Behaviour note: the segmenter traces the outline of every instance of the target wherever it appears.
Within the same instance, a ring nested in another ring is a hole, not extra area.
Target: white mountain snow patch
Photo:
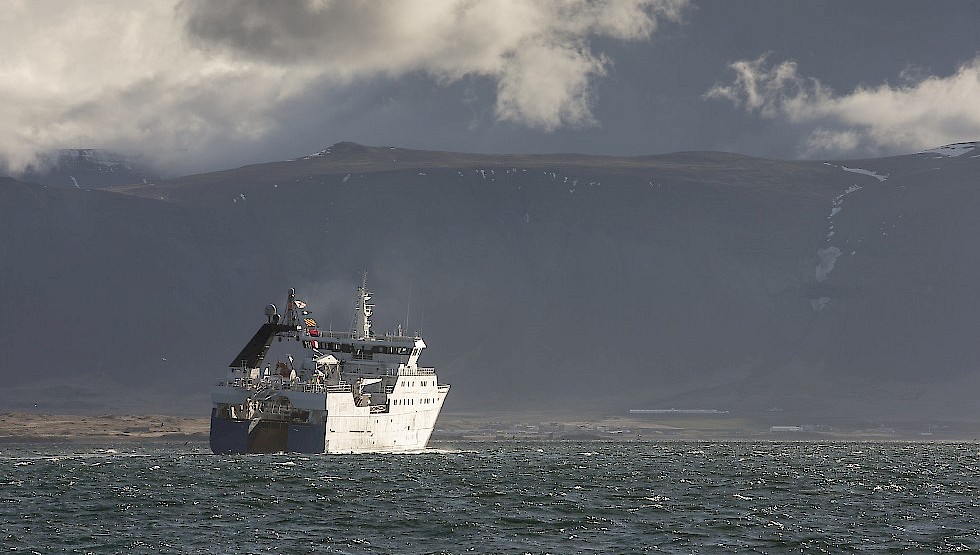
[[[874,177],[881,182],[885,181],[889,177],[886,175],[882,175],[875,172],[871,170],[856,168],[850,168],[842,165],[840,167],[843,171],[867,175]]]
[[[843,253],[838,247],[832,245],[817,251],[818,263],[815,269],[815,277],[818,282],[825,282],[836,263],[837,258]],[[860,185],[851,185],[834,198],[830,212],[827,217],[829,225],[825,240],[829,243],[836,233],[834,218],[842,209],[844,198],[849,195],[862,189]],[[820,312],[831,299],[827,297],[821,297],[817,299],[811,299],[811,305],[814,311]],[[855,250],[850,253],[855,255]]]
[[[815,270],[816,280],[819,282],[825,282],[836,263],[837,258],[841,255],[841,250],[833,245],[825,249],[819,249],[817,253],[819,261]]]
[[[817,299],[811,299],[811,306],[815,311],[820,312],[826,305],[831,299],[825,296]]]
[[[957,157],[974,151],[979,143],[976,142],[964,142],[960,143],[954,143],[921,152],[918,154],[933,154],[939,157]]]
[[[826,236],[828,240],[835,234],[835,230],[834,217],[841,211],[844,198],[848,195],[862,189],[862,187],[857,185],[851,185],[846,190],[835,197],[832,206],[831,211],[827,218],[829,222],[828,232]]]

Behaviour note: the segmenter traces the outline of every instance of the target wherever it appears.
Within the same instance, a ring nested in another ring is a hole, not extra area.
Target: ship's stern
[[[243,454],[248,452],[249,425],[251,421],[245,420],[238,420],[220,415],[218,409],[214,407],[211,416],[209,444],[213,454]]]

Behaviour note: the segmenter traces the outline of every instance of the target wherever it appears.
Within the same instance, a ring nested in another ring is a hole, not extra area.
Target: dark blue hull
[[[212,414],[210,429],[210,446],[213,453],[218,454],[248,453],[248,430],[250,422],[246,420],[236,420],[218,417]]]
[[[213,453],[220,454],[270,453],[281,452],[306,453],[312,454],[325,452],[325,442],[326,424],[306,424],[269,421],[259,421],[253,425],[250,420],[237,420],[211,414],[210,446]]]

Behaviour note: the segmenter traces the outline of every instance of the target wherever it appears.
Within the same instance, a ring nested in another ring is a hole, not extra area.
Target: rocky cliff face
[[[980,269],[979,149],[963,147],[892,158],[859,161],[783,162],[710,152],[627,158],[568,155],[488,156],[368,147],[342,143],[311,157],[110,190],[58,189],[1,180],[0,294],[6,315],[0,326],[0,402],[15,409],[157,412],[208,411],[207,389],[261,322],[264,304],[282,301],[287,287],[296,287],[323,327],[349,329],[354,289],[364,269],[377,296],[376,329],[421,329],[429,347],[422,360],[454,387],[446,410],[582,411],[614,413],[631,408],[710,408],[736,411],[795,410],[804,415],[977,418],[979,296],[973,282]]]

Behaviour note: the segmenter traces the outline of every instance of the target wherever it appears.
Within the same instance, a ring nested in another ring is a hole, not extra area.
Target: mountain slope
[[[972,336],[980,306],[972,281],[980,261],[974,241],[980,207],[975,178],[980,159],[932,153],[863,161],[784,162],[711,152],[624,158],[570,155],[492,156],[366,147],[343,142],[316,156],[106,191],[57,190],[8,181],[0,183],[0,202],[9,211],[0,231],[19,240],[1,247],[3,305],[12,309],[2,328],[3,404],[85,410],[208,411],[207,387],[262,321],[262,307],[295,286],[324,326],[349,328],[352,291],[363,268],[377,294],[376,326],[381,332],[407,320],[410,329],[422,328],[429,347],[423,360],[454,386],[446,410],[493,412],[497,410],[622,412],[629,408],[685,407],[751,411],[791,407],[805,415],[849,415],[866,418],[907,415],[973,418],[979,408],[967,386],[977,381],[977,353]]]

